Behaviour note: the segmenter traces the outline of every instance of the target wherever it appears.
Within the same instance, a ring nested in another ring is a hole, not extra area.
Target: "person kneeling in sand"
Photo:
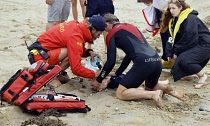
[[[92,81],[92,88],[97,91],[101,90],[100,88],[102,80],[110,73],[115,65],[116,61],[116,52],[117,48],[121,49],[126,54],[120,66],[114,74],[114,76],[118,76],[123,73],[126,69],[132,60],[133,64],[131,68],[123,78],[117,88],[116,92],[116,96],[118,99],[125,100],[151,99],[153,99],[159,107],[162,107],[162,98],[163,92],[175,95],[174,91],[174,90],[165,85],[157,83],[162,71],[162,67],[160,57],[151,47],[142,34],[138,28],[131,24],[127,23],[120,23],[118,18],[112,14],[104,14],[104,18],[106,22],[106,26],[105,31],[109,32],[106,38],[107,50],[107,60],[101,72],[97,78]],[[145,84],[146,90],[143,90],[138,88],[145,80]],[[176,94],[177,96],[181,94]],[[182,96],[179,97],[182,98]]]
[[[100,37],[100,36],[103,32],[104,31],[106,26],[105,21],[103,17],[97,15],[93,15],[93,16],[83,20],[83,21],[79,22],[75,20],[70,21],[59,24],[55,26],[49,30],[38,36],[37,40],[28,47],[30,57],[29,60],[31,64],[39,60],[42,60],[50,65],[59,65],[62,69],[63,70],[67,70],[65,69],[70,68],[73,74],[77,76],[85,78],[89,78],[91,79],[95,77],[95,72],[86,68],[82,65],[81,60],[83,58],[89,57],[93,58],[95,56],[101,57],[91,49],[86,49],[85,47],[85,43],[88,42],[93,43],[93,41]],[[60,80],[59,78],[56,78],[49,84],[53,87],[57,87],[61,85]],[[67,78],[62,78],[62,80],[69,80],[68,76],[64,76]]]
[[[175,82],[181,79],[186,80],[192,75],[196,75],[198,79],[197,83],[192,85],[197,89],[208,86],[207,85],[206,81],[208,77],[203,70],[206,65],[210,59],[210,32],[208,28],[198,17],[198,11],[194,10],[183,0],[179,0],[173,1],[174,0],[168,2],[168,8],[163,14],[160,30],[162,32],[169,31],[168,40],[165,47],[167,59],[169,61],[173,61],[174,63],[173,67],[171,70],[172,75]]]

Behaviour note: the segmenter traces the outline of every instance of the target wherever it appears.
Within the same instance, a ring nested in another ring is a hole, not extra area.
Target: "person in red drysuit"
[[[72,73],[78,76],[86,78],[91,78],[91,79],[95,77],[95,72],[84,67],[81,63],[81,58],[84,57],[91,56],[91,58],[95,56],[100,56],[91,49],[87,49],[85,48],[85,44],[86,42],[93,43],[93,40],[99,38],[102,33],[105,29],[106,26],[103,17],[102,17],[98,15],[94,15],[91,17],[86,19],[81,22],[79,22],[75,20],[63,23],[61,23],[55,26],[49,30],[39,36],[38,37],[37,41],[32,44],[28,48],[30,52],[29,54],[32,54],[33,60],[29,59],[30,63],[37,62],[35,61],[42,60],[46,62],[50,64],[48,65],[59,65],[64,70],[68,68],[70,65]]]

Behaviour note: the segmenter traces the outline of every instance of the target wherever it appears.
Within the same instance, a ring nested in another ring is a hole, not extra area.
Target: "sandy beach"
[[[122,101],[116,98],[114,89],[109,89],[99,92],[95,92],[91,90],[90,81],[89,79],[83,79],[83,82],[80,82],[76,79],[72,79],[67,83],[55,89],[58,92],[75,94],[85,101],[91,109],[91,111],[87,113],[69,113],[65,116],[59,117],[60,120],[68,126],[155,126],[189,126],[187,125],[196,126],[210,126],[210,85],[201,89],[195,89],[193,86],[197,80],[189,81],[179,81],[174,83],[169,71],[164,69],[161,75],[160,81],[161,80],[169,79],[171,87],[184,91],[189,98],[187,102],[183,102],[173,97],[166,95],[163,97],[164,109],[159,109],[153,100]],[[21,69],[30,65],[27,58],[28,51],[25,45],[25,40],[29,44],[33,43],[40,34],[44,32],[47,21],[47,6],[43,0],[0,0],[1,7],[0,8],[0,55],[0,86],[1,88],[18,69]],[[119,18],[121,22],[126,22],[136,25],[142,32],[153,48],[160,50],[162,49],[159,34],[154,37],[145,30],[146,23],[142,14],[142,10],[146,7],[144,4],[137,3],[136,0],[114,0],[115,10],[115,15]],[[22,122],[37,117],[26,113],[23,113],[19,107],[12,105],[8,105],[5,101],[0,108],[0,126],[21,126]],[[185,0],[191,7],[199,12],[199,18],[210,28],[210,0]],[[103,61],[106,61],[106,55],[104,52],[105,49],[103,40],[103,36],[101,36],[92,47],[94,51],[99,53]],[[208,76],[207,83],[208,85],[210,82],[210,63],[204,69]],[[117,62],[116,67],[122,60],[124,54],[119,50],[117,56]],[[70,69],[67,69],[68,75],[72,78],[77,77],[71,73]],[[79,20],[82,21],[81,9],[78,4],[79,16]],[[71,12],[68,20],[73,20],[72,12]],[[82,62],[85,63],[87,59],[83,59]],[[163,51],[159,51],[160,55]]]

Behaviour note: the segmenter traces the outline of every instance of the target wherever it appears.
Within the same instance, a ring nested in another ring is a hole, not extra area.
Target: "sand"
[[[163,97],[164,109],[159,109],[152,100],[122,101],[115,98],[115,89],[108,89],[97,93],[92,91],[91,88],[89,79],[85,79],[80,83],[78,80],[74,79],[56,89],[57,92],[70,93],[75,94],[86,101],[86,103],[91,109],[91,111],[87,113],[69,113],[63,117],[58,118],[69,126],[139,126],[188,126],[188,125],[195,126],[210,126],[210,86],[200,89],[194,89],[193,85],[198,80],[188,81],[179,81],[174,83],[170,74],[169,70],[163,70],[160,80],[169,79],[171,86],[183,91],[189,96],[189,100],[187,102],[183,102],[171,96],[166,95]],[[0,69],[0,86],[1,88],[17,70],[29,66],[29,63],[27,59],[27,55],[28,51],[24,43],[25,40],[29,44],[33,43],[39,35],[45,31],[47,11],[47,6],[43,0],[0,0],[1,7],[0,10],[0,52],[1,56]],[[161,44],[159,34],[154,37],[149,33],[145,31],[145,23],[141,10],[147,6],[138,3],[134,0],[115,0],[114,5],[115,3],[116,14],[122,22],[128,22],[137,26],[142,32],[153,48],[161,49]],[[19,107],[3,102],[3,106],[0,107],[0,126],[20,126],[23,121],[36,117],[26,113],[23,113]],[[210,1],[206,0],[186,0],[190,5],[199,12],[199,18],[205,22],[210,29],[210,16],[209,12],[210,8]],[[103,37],[101,36],[95,43],[93,46],[94,51],[98,52],[101,56],[103,61],[106,61],[106,56],[104,53],[104,46]],[[118,57],[117,66],[120,63],[124,54],[120,51],[118,51]],[[210,68],[209,63],[204,69],[209,78]],[[79,13],[79,20],[82,21],[81,10],[78,5]],[[71,78],[75,77],[68,68],[67,72]],[[72,20],[72,13],[71,13],[68,20]],[[207,82],[208,84],[210,82],[208,77]],[[86,59],[81,62],[85,63]]]

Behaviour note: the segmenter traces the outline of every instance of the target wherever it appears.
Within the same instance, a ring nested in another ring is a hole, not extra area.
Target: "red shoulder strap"
[[[123,23],[119,24],[113,27],[113,28],[108,34],[106,38],[106,42],[107,48],[109,47],[109,43],[112,36],[118,31],[122,29],[127,31],[131,33],[137,37],[143,44],[144,42],[144,41],[140,32],[138,29],[138,28],[131,24],[126,23]]]

